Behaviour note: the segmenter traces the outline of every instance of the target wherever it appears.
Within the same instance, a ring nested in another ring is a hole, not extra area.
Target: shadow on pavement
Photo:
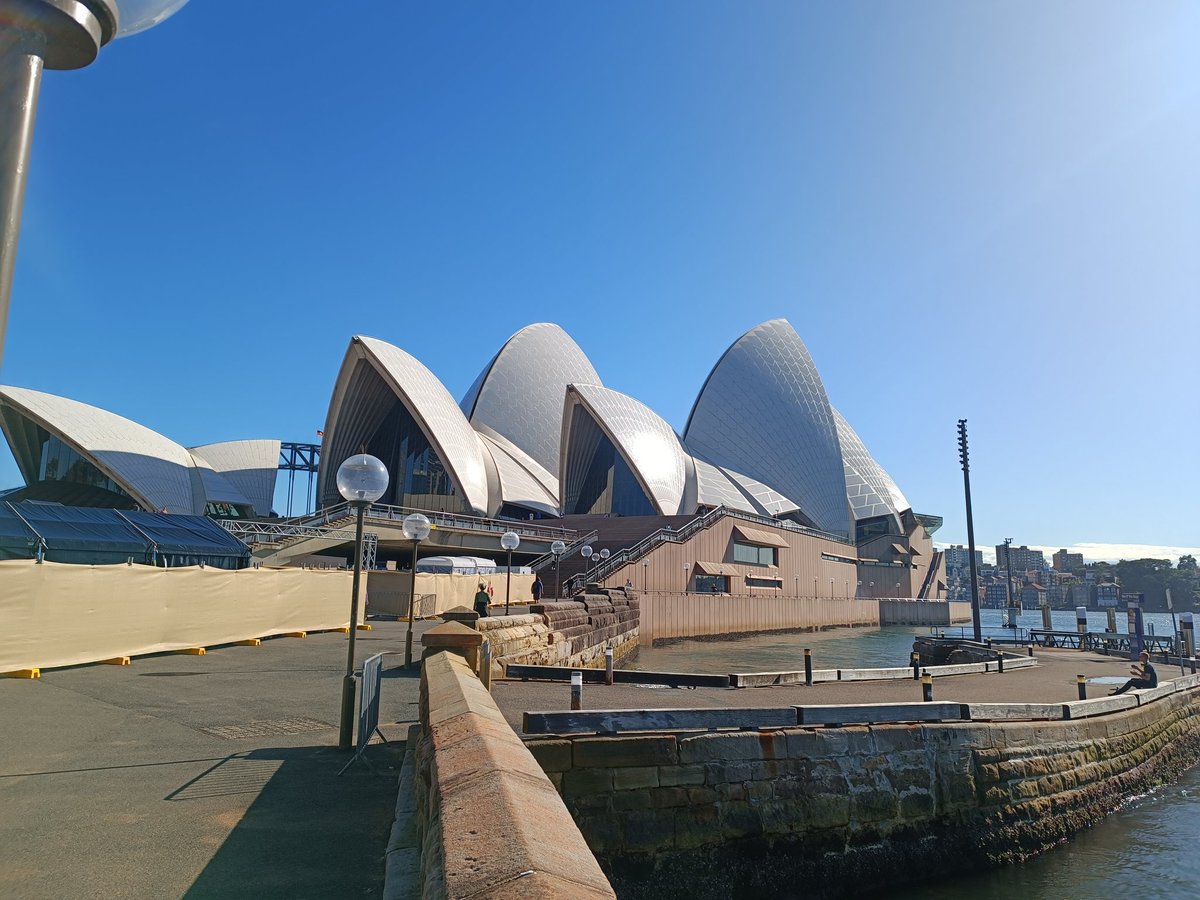
[[[385,848],[394,815],[398,774],[404,751],[404,742],[372,744],[364,753],[371,766],[358,762],[337,777],[351,756],[328,747],[267,748],[230,755],[171,792],[164,800],[182,802],[242,793],[257,793],[255,800],[187,892],[186,898],[285,898],[378,897],[382,890]]]

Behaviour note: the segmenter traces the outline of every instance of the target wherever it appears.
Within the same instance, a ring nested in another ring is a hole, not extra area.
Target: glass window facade
[[[777,565],[777,554],[778,548],[741,543],[735,541],[733,546],[735,562],[771,566]]]
[[[748,587],[778,588],[782,588],[782,580],[775,578],[768,578],[747,576],[746,583]]]
[[[623,457],[597,424],[582,407],[575,406],[570,433],[571,446],[568,452],[569,467],[567,471],[563,505],[565,514],[611,514],[625,516],[655,516],[655,509]]]
[[[367,441],[366,452],[379,458],[387,467],[390,477],[387,491],[381,499],[381,503],[432,510],[463,511],[463,505],[455,485],[440,458],[420,427],[402,402],[396,401],[376,430]]]
[[[698,593],[729,593],[729,576],[719,575],[705,575],[699,574],[695,576],[695,591]]]
[[[38,480],[42,482],[51,482],[58,481],[93,486],[123,496],[127,496],[126,492],[85,458],[57,438],[42,431],[41,452],[39,463]]]

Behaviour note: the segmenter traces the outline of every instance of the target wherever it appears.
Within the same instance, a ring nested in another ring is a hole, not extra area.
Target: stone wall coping
[[[422,636],[422,645],[429,649],[479,647],[482,643],[484,638],[481,632],[455,621],[449,621],[429,629]]]
[[[438,652],[426,658],[422,670],[422,739],[430,743],[428,804],[436,806],[423,817],[430,826],[422,841],[435,841],[439,852],[427,853],[423,862],[433,861],[440,871],[422,871],[425,896],[458,897],[565,896],[616,898],[612,889],[556,789],[520,738],[508,727],[498,707],[464,660],[451,652]]]

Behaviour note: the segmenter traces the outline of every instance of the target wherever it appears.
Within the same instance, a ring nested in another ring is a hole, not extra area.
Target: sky
[[[302,0],[287,5],[194,0],[159,28],[113,42],[87,70],[44,74],[0,382],[68,396],[119,413],[186,445],[259,437],[314,442],[351,335],[382,337],[418,357],[459,397],[508,336],[531,322],[556,321],[582,346],[607,386],[636,396],[680,431],[708,372],[731,342],[762,321],[785,316],[807,344],[830,396],[918,511],[944,516],[939,543],[967,541],[955,421],[968,419],[976,545],[1090,546],[1089,558],[1118,558],[1129,547],[1196,552],[1200,257],[1200,6],[1186,2],[853,2],[378,3],[356,9]],[[22,483],[7,447],[0,448],[0,487]]]

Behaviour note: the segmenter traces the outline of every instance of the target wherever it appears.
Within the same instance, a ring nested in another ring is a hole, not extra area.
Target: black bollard
[[[811,648],[804,648],[804,655],[805,679],[805,684],[810,687],[813,683],[813,673],[811,652]]]
[[[1003,674],[1005,670],[1004,667],[1004,655],[1002,651],[997,654],[996,660],[998,664],[998,673]]]
[[[1078,698],[1085,701],[1087,698],[1086,681],[1085,675],[1081,674],[1077,675]]]
[[[920,653],[914,650],[910,655],[910,659],[913,672],[913,680],[920,680]]]
[[[1030,658],[1034,656],[1033,645],[1031,644],[1027,646],[1027,654]]]
[[[926,671],[921,678],[922,686],[923,702],[932,702],[933,698],[933,677]]]

